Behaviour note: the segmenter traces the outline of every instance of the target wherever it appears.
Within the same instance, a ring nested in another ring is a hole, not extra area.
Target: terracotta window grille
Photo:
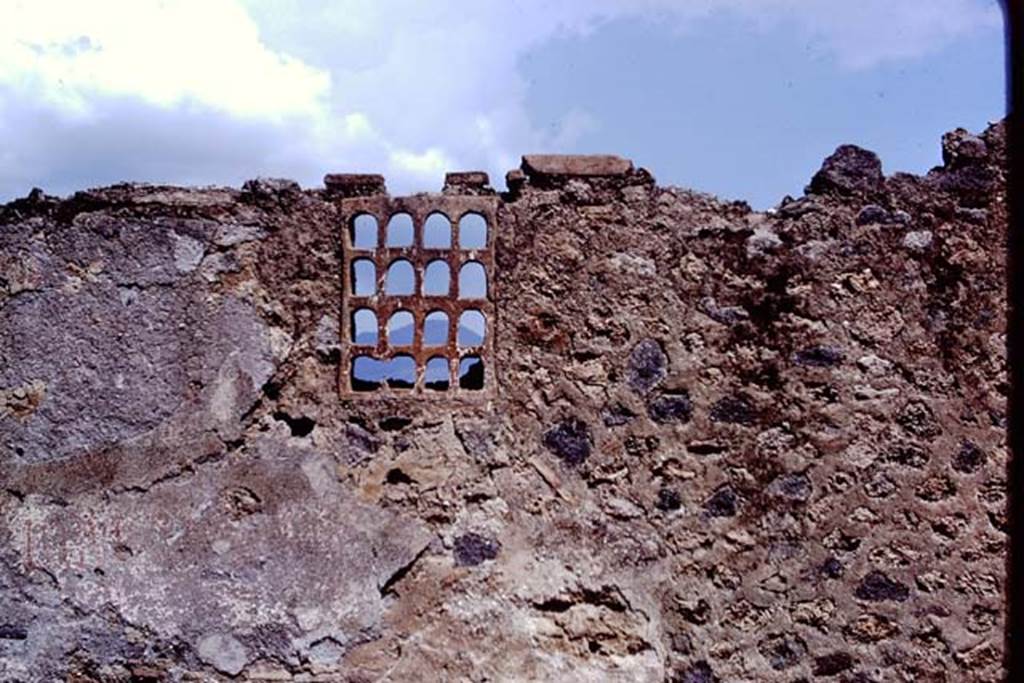
[[[404,198],[372,196],[343,199],[345,272],[343,278],[342,371],[339,385],[343,396],[355,398],[388,396],[433,397],[444,396],[471,400],[491,395],[495,382],[493,355],[495,280],[493,250],[495,235],[496,199],[483,196],[423,195]]]

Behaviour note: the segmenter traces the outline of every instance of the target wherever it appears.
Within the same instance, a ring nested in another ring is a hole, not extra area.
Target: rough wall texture
[[[945,164],[923,177],[883,174],[874,154],[846,145],[826,160],[803,196],[767,213],[680,189],[658,187],[647,173],[621,161],[530,157],[498,199],[494,341],[498,386],[492,400],[467,406],[427,400],[343,401],[338,394],[342,184],[308,192],[287,181],[252,180],[241,191],[121,185],[56,199],[38,192],[0,208],[0,681],[316,680],[633,681],[993,681],[1002,678],[1005,561],[1004,133],[1000,124],[977,136],[958,130],[943,139]],[[452,176],[481,192],[476,174]]]

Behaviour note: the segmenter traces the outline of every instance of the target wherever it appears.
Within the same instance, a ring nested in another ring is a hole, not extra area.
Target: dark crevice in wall
[[[419,561],[426,553],[430,546],[424,546],[409,562],[402,566],[389,577],[379,588],[379,593],[382,598],[384,597],[396,595],[396,587],[412,570]]]
[[[379,423],[380,428],[384,431],[399,431],[407,427],[413,423],[412,419],[410,418],[399,416],[392,416],[381,419]]]
[[[316,426],[316,421],[306,416],[302,416],[294,417],[283,411],[279,411],[272,414],[274,419],[286,423],[290,430],[292,436],[297,437],[304,437],[309,435]]]

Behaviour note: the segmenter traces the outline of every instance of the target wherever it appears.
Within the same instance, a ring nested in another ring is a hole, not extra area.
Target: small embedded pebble
[[[835,558],[828,558],[822,565],[820,569],[821,573],[825,576],[833,579],[840,578],[844,572],[844,568],[841,562]]]
[[[902,242],[903,246],[910,251],[916,253],[924,253],[931,245],[933,241],[933,232],[925,230],[923,231],[913,231],[906,234]]]
[[[680,509],[682,503],[680,493],[674,489],[666,488],[660,488],[655,507],[664,512],[670,512]]]

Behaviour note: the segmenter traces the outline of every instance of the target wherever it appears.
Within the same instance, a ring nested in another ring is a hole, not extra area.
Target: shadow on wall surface
[[[1009,608],[1005,645],[1008,680],[1024,680],[1024,546],[1024,311],[1021,303],[1024,299],[1024,4],[1016,0],[1001,0],[1006,23],[1008,116],[1007,121],[1009,177],[1009,220],[1007,246],[1007,288],[1009,307],[1007,334],[1010,426],[1008,435],[1011,457],[1008,464],[1010,539],[1007,567]]]

